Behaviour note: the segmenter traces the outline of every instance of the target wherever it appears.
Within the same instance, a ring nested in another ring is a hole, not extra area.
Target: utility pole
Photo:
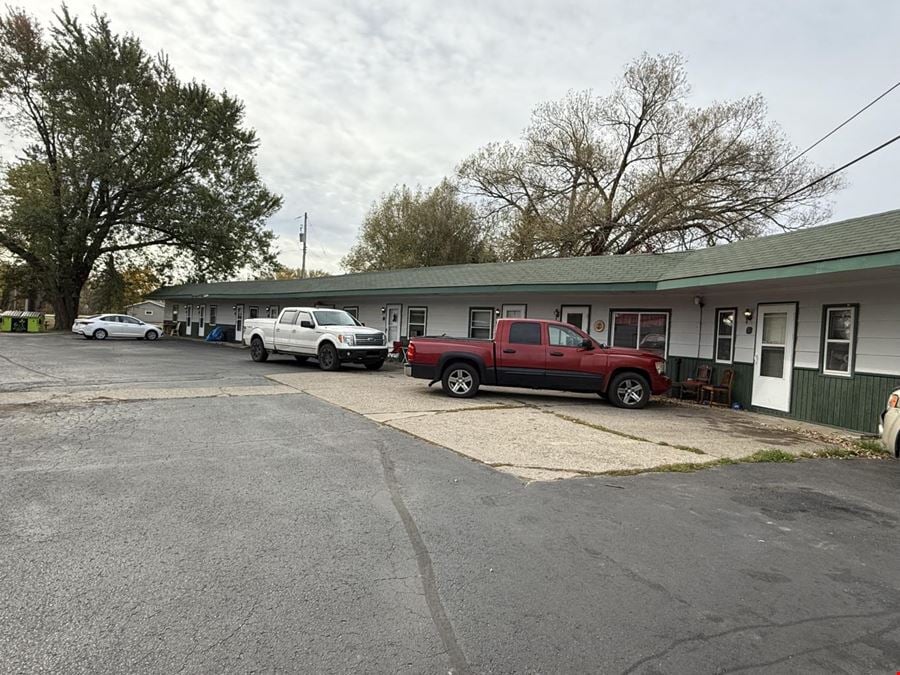
[[[302,245],[302,257],[301,278],[306,278],[306,265],[307,243],[307,224],[308,226],[307,212],[304,212],[303,217],[303,228],[299,236],[300,241]]]

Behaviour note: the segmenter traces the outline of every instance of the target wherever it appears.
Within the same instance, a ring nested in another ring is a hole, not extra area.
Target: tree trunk
[[[54,330],[61,331],[66,331],[70,330],[72,325],[77,317],[83,283],[74,283],[66,288],[58,288],[53,295],[53,305],[55,313],[55,321]]]

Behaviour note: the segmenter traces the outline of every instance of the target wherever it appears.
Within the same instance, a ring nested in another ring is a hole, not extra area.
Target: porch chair
[[[700,403],[701,387],[710,384],[712,375],[712,367],[706,363],[697,367],[695,376],[684,381],[673,384],[673,393],[680,399],[690,398]]]
[[[178,336],[180,332],[181,322],[179,321],[177,322],[166,322],[167,325],[164,326],[164,333],[169,336]]]
[[[735,370],[731,368],[724,370],[720,384],[716,385],[708,384],[701,387],[700,403],[707,397],[710,405],[721,405],[731,407],[732,401],[732,390],[735,374]]]
[[[407,348],[408,350],[410,339],[406,336],[401,336],[399,341],[393,341],[393,347],[389,357],[398,360],[401,364],[405,364],[408,362],[407,355]]]

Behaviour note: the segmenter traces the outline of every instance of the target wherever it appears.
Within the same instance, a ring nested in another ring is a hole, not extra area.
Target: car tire
[[[108,336],[107,330],[101,329],[96,329],[92,335],[93,339],[100,340],[105,340]]]
[[[616,375],[611,381],[607,391],[610,402],[617,407],[629,409],[640,409],[646,406],[650,397],[650,384],[644,376],[635,372],[623,372]]]
[[[340,369],[340,362],[337,350],[330,342],[327,342],[321,346],[318,353],[318,358],[320,369],[324,371],[336,371]]]
[[[309,357],[305,355],[294,355],[294,359],[299,363],[305,363],[308,359]]]
[[[267,361],[269,355],[267,350],[265,348],[262,339],[258,337],[254,337],[251,341],[250,348],[251,359],[255,362],[263,362]]]
[[[159,335],[160,334],[156,331],[154,330],[150,330],[145,334],[144,339],[151,341],[154,341],[158,339]]]
[[[468,363],[462,362],[449,364],[444,371],[442,378],[442,389],[448,396],[456,398],[470,398],[475,396],[480,386],[480,377],[475,367]]]
[[[384,360],[380,360],[375,362],[368,362],[364,364],[365,368],[370,371],[376,371],[381,369],[384,364]]]

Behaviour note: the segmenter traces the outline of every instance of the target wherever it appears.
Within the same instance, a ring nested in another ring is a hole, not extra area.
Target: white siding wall
[[[470,307],[500,307],[504,304],[526,304],[528,318],[554,319],[554,311],[565,305],[586,305],[591,307],[591,335],[601,342],[610,343],[610,311],[616,309],[671,310],[668,355],[673,356],[712,358],[717,308],[737,308],[737,324],[734,361],[748,363],[753,361],[756,333],[746,334],[745,307],[753,311],[754,332],[758,303],[798,302],[795,366],[819,369],[822,311],[824,304],[859,303],[859,325],[855,367],[857,371],[880,374],[900,374],[900,302],[894,278],[887,281],[794,283],[790,280],[781,283],[749,284],[684,291],[637,294],[621,293],[596,296],[533,294],[450,296],[395,296],[322,299],[339,308],[354,306],[359,307],[359,320],[372,327],[385,328],[381,307],[387,304],[402,304],[401,335],[407,335],[407,314],[409,306],[428,307],[427,335],[467,336]],[[280,307],[303,305],[305,300],[217,300],[207,298],[192,304],[218,304],[218,323],[234,325],[233,304],[244,304],[247,319],[250,305],[260,306],[260,316],[265,316],[265,306],[276,304]],[[694,295],[703,296],[702,325],[700,321],[701,308],[694,304]],[[598,318],[607,324],[603,331],[593,330]],[[171,319],[171,302],[166,302],[166,319]]]

